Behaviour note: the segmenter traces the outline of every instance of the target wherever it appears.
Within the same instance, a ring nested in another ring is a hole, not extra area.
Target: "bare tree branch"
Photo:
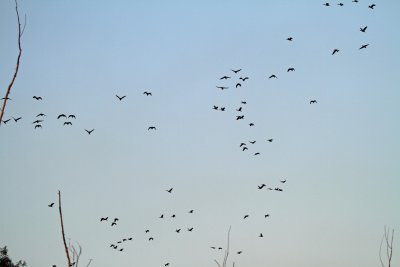
[[[379,254],[380,262],[382,266],[383,267],[385,267],[384,260],[383,262],[382,255],[382,245],[384,244],[386,248],[387,266],[387,267],[391,267],[391,264],[393,248],[394,229],[393,228],[391,232],[390,229],[385,226],[384,228],[384,232],[380,245]],[[385,241],[385,245],[384,243]]]
[[[59,189],[58,193],[59,199],[59,211],[60,217],[61,229],[63,241],[66,254],[67,258],[68,266],[66,267],[71,267],[71,262],[69,252],[66,241],[65,236],[63,221],[62,213],[61,202],[61,193]]]
[[[89,261],[86,267],[90,267],[89,266],[93,259],[89,259]]]
[[[18,47],[19,51],[17,59],[15,71],[13,75],[12,79],[9,85],[8,86],[4,99],[2,107],[0,111],[0,126],[2,122],[7,102],[9,98],[10,93],[16,79],[18,72],[20,64],[20,60],[22,52],[21,43],[21,38],[24,32],[26,24],[26,14],[25,16],[25,20],[24,24],[23,29],[21,29],[21,25],[19,13],[18,8],[18,4],[17,0],[15,0],[15,8],[17,16],[18,26]]]

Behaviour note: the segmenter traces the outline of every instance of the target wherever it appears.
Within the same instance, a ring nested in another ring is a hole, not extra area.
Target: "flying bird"
[[[293,41],[293,37],[289,37],[285,40],[292,41]]]
[[[281,183],[286,183],[286,180],[280,180]]]
[[[54,203],[52,203],[47,206],[49,207],[53,207]]]
[[[222,107],[221,106],[220,111],[225,111],[225,107]]]
[[[367,48],[367,46],[370,44],[364,44],[366,45],[362,45],[359,49],[359,50]]]
[[[271,142],[273,141],[273,139],[269,139],[266,141]]]
[[[243,219],[245,219],[249,217],[249,215],[245,215]]]
[[[249,123],[249,126],[254,126],[256,124],[252,123]]]
[[[121,97],[117,95],[115,95],[120,101],[126,97],[126,95]]]
[[[118,218],[114,218],[114,222],[116,222],[120,220]]]
[[[326,6],[330,6],[330,4],[328,3],[326,3],[322,5]]]
[[[88,134],[89,136],[94,130],[95,129],[90,130],[85,129],[85,130]]]
[[[242,151],[248,150],[248,148],[246,147],[244,147],[243,146]]]
[[[153,93],[149,92],[146,91],[142,93],[147,96],[152,96],[152,94]]]
[[[220,78],[220,80],[227,79],[231,78],[232,77],[224,76]]]
[[[246,144],[245,143],[241,143],[239,147],[246,146]]]
[[[5,97],[1,98],[1,100],[12,100],[12,99],[8,97]]]
[[[209,247],[212,249],[216,249],[216,247]]]
[[[42,125],[38,124],[36,125],[35,125],[34,129],[41,128],[42,128]]]
[[[334,49],[332,53],[332,55],[333,55],[341,50],[337,49]]]
[[[287,71],[287,72],[294,71],[295,71],[295,69],[291,67],[292,68],[288,68]]]
[[[270,216],[271,215],[267,214],[263,216],[266,218]]]
[[[56,118],[58,119],[63,118],[61,117],[67,118],[65,114],[61,114]]]
[[[38,96],[33,96],[34,99],[38,100],[42,100],[42,97]]]
[[[145,233],[149,233],[149,230],[145,230]]]
[[[33,124],[35,124],[43,122],[43,120],[37,120],[32,123]]]
[[[170,217],[175,218],[177,216],[174,214]]]
[[[37,117],[43,117],[47,116],[43,113],[39,113],[39,114],[35,116]]]
[[[194,228],[192,227],[190,228],[186,229],[191,232]]]
[[[131,237],[127,239],[129,240],[130,241],[134,238]]]
[[[151,237],[147,240],[151,241],[154,240],[154,239],[155,238]]]
[[[238,107],[240,108],[236,109],[236,111],[241,112],[242,112],[242,107]]]
[[[173,188],[171,188],[165,191],[169,192],[167,193],[172,193]]]
[[[250,78],[246,76],[247,77],[240,77],[239,79],[243,81],[243,82],[247,80],[248,79]]]
[[[113,226],[117,225],[116,222],[114,222],[110,225]]]
[[[341,3],[338,3],[339,6],[343,6],[345,4]]]
[[[180,233],[181,229],[176,229],[175,231],[178,233]]]
[[[152,126],[148,127],[148,130],[156,130],[156,127]]]
[[[367,26],[363,27],[365,28],[360,28],[361,33],[362,32],[366,32]]]
[[[245,101],[241,101],[241,104],[247,104],[247,102]]]
[[[68,118],[71,118],[76,119],[76,116],[74,115],[69,115]]]
[[[377,5],[374,4],[367,6],[371,9],[375,9],[373,8]]]
[[[105,221],[109,220],[108,219],[108,217],[103,217],[105,218],[101,217],[100,220],[100,222]]]
[[[277,79],[277,76],[273,74],[274,75],[269,76],[268,80],[269,79],[273,78]]]
[[[232,71],[236,74],[242,70],[242,69],[235,70],[231,69],[231,71]]]
[[[123,250],[123,249],[122,247],[121,249],[118,250],[122,252]]]
[[[254,144],[257,142],[255,141],[249,141],[249,143]]]
[[[23,118],[21,117],[16,118],[12,117],[15,122],[17,122],[21,119]]]
[[[228,89],[230,87],[219,86],[215,86],[218,88],[222,90]]]
[[[126,242],[128,240],[125,238],[121,240],[124,242]]]
[[[358,3],[358,0],[354,0],[351,2]]]
[[[265,187],[267,185],[263,184],[260,184],[262,185],[258,186],[258,189],[261,189]]]
[[[218,110],[218,106],[215,106],[214,104],[213,108],[214,110]]]
[[[244,119],[244,115],[240,116],[236,116],[236,120]]]
[[[193,213],[194,211],[195,210],[190,210],[189,213]]]
[[[239,83],[237,83],[235,87],[237,88],[242,86],[241,85],[240,83]]]
[[[236,253],[240,255],[242,252],[243,251],[239,251]]]
[[[164,266],[169,266],[170,263],[165,263]]]
[[[63,126],[64,125],[72,125],[72,122],[64,122]]]
[[[6,119],[8,120],[3,120],[3,123],[6,124],[8,123],[6,122],[8,122],[12,119]]]
[[[261,155],[259,154],[261,153],[258,152],[254,153],[254,156]]]
[[[259,236],[261,239],[263,236],[263,234],[261,232]]]
[[[317,100],[312,100],[311,99],[310,104],[316,104],[317,102]]]
[[[162,213],[161,216],[158,218],[164,218],[164,215]]]

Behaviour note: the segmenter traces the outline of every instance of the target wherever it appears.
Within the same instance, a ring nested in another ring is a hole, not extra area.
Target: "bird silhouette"
[[[189,213],[193,213],[194,211],[195,210],[190,210]]]
[[[154,240],[154,239],[155,238],[151,237],[147,240],[151,241]]]
[[[285,40],[292,41],[293,41],[293,37],[289,37]]]
[[[276,191],[278,191],[282,192],[284,190],[282,189],[277,187],[273,189]]]
[[[373,8],[377,5],[374,4],[367,6],[371,9],[375,9]]]
[[[258,189],[261,189],[265,187],[267,185],[263,184],[260,184],[262,185],[258,186]]]
[[[221,106],[220,111],[225,111],[225,107],[222,107]]]
[[[5,97],[1,98],[1,100],[12,100],[12,99],[8,97]]]
[[[236,253],[240,255],[242,252],[243,251],[239,251]]]
[[[248,150],[248,148],[246,147],[244,147],[243,146],[242,151]]]
[[[125,238],[123,238],[122,241],[125,242],[128,240]]]
[[[125,95],[121,97],[117,95],[115,95],[120,101],[126,97],[126,95]]]
[[[359,49],[359,50],[367,48],[368,45],[369,47],[369,44],[364,44],[366,45],[362,45]]]
[[[116,242],[119,244],[120,244],[123,242],[121,241]]]
[[[164,218],[164,215],[162,213],[161,216],[158,218]]]
[[[231,78],[232,77],[224,76],[220,78],[220,80],[227,79]]]
[[[358,0],[354,0],[351,2],[358,3]]]
[[[218,106],[215,106],[214,104],[213,108],[214,110],[218,110]]]
[[[156,127],[152,126],[148,127],[148,130],[156,130]]]
[[[118,218],[114,218],[114,222],[116,222],[120,220]]]
[[[108,217],[101,217],[100,220],[100,222],[105,221],[109,220],[108,219]]]
[[[170,217],[175,218],[177,216],[174,214]]]
[[[316,104],[317,102],[317,100],[312,100],[311,99],[310,104]]]
[[[366,32],[367,26],[363,27],[365,28],[360,28],[361,33],[362,32]]]
[[[37,125],[36,124],[34,128],[36,129],[39,128],[42,128],[42,125],[38,124]]]
[[[269,76],[268,80],[269,79],[273,78],[277,79],[277,76],[273,74],[274,75]]]
[[[247,77],[240,77],[239,79],[243,81],[244,82],[248,79],[250,78],[246,76]]]
[[[7,122],[8,122],[12,119],[9,119],[1,121],[5,124],[7,124]]]
[[[266,141],[271,142],[273,141],[273,139],[269,139]]]
[[[242,86],[241,85],[240,83],[239,83],[237,83],[235,87],[237,88]]]
[[[129,240],[130,241],[134,238],[131,237],[127,239]]]
[[[263,234],[261,232],[259,236],[261,239],[263,236]]]
[[[39,114],[35,116],[37,117],[43,117],[47,116],[43,113],[39,113]]]
[[[90,130],[85,129],[85,130],[88,134],[89,136],[94,130],[95,129]]]
[[[176,229],[175,231],[178,233],[180,233],[181,229]]]
[[[16,118],[12,117],[15,122],[17,122],[21,119],[23,118],[21,117]]]
[[[117,225],[116,222],[114,222],[110,225],[113,226]]]
[[[152,96],[152,94],[153,93],[149,92],[146,91],[142,93],[147,96]]]
[[[287,72],[294,71],[295,71],[295,69],[291,67],[287,69]]]
[[[122,252],[123,250],[123,249],[122,247],[121,249],[118,250]]]
[[[63,126],[64,125],[72,125],[72,122],[64,122]]]
[[[192,227],[190,228],[186,229],[191,232],[194,228]]]
[[[260,152],[256,152],[255,154],[254,152],[254,156],[260,155]]]
[[[339,6],[343,6],[345,4],[341,3],[338,3]]]
[[[239,147],[246,146],[246,144],[245,143],[241,143]]]
[[[249,123],[249,126],[254,126],[256,124],[252,123]]]
[[[255,141],[249,141],[249,143],[254,144],[257,142]]]
[[[249,217],[249,215],[245,215],[243,219],[245,219]]]
[[[328,3],[326,3],[322,5],[326,6],[330,6],[330,4]]]
[[[149,233],[149,230],[145,230],[145,233]]]
[[[238,107],[240,108],[236,109],[236,111],[241,112],[242,112],[242,107]]]
[[[165,263],[164,266],[169,266],[170,263]]]
[[[52,203],[47,206],[49,207],[53,207],[54,203]]]
[[[241,101],[241,104],[247,104],[247,102],[245,101]]]
[[[236,120],[244,119],[244,115],[240,116],[236,116]]]
[[[286,183],[286,180],[280,180],[281,183]]]
[[[67,118],[65,114],[62,114],[58,115],[57,119],[63,118],[61,117]]]
[[[169,192],[167,193],[172,193],[173,188],[171,188],[165,191]]]
[[[222,247],[218,247],[219,250],[222,250]]]
[[[271,215],[267,214],[263,216],[266,218],[270,216]]]
[[[332,53],[332,55],[333,55],[341,50],[337,49],[334,49]]]
[[[215,86],[218,88],[222,90],[228,89],[230,87],[219,86]]]
[[[216,247],[209,247],[212,249],[216,249]]]
[[[69,115],[68,118],[71,118],[76,119],[76,116],[72,114],[73,115]]]
[[[232,71],[236,74],[242,70],[242,69],[235,70],[231,69],[231,71]]]
[[[32,123],[33,124],[35,124],[43,122],[43,120],[37,120]]]

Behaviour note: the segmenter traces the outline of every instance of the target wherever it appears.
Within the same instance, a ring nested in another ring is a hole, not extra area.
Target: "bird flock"
[[[231,68],[228,73],[224,74],[217,79],[215,87],[222,93],[227,94],[232,90],[246,90],[246,82],[251,79],[251,75],[245,74],[243,68]],[[242,99],[233,104],[234,108],[229,108],[219,104],[212,104],[211,109],[217,112],[230,112],[231,120],[234,123],[242,123],[243,127],[251,127],[256,131],[258,124],[245,114],[248,103],[246,99]],[[237,144],[238,150],[244,153],[250,153],[251,156],[260,156],[262,151],[260,151],[257,145],[262,142],[272,144],[276,139],[270,136],[265,136],[265,140],[256,140],[252,138],[248,138]],[[129,242],[135,242],[135,234],[130,233],[129,235],[113,240],[106,244],[110,249],[120,252],[126,252]],[[255,191],[261,191],[265,190],[278,193],[284,191],[284,187],[287,183],[287,179],[279,179],[275,185],[268,185],[265,183],[253,186]],[[72,126],[78,116],[72,114],[62,113],[53,116],[63,126]],[[47,116],[45,113],[40,113],[34,116],[32,124],[34,129],[41,129],[45,124]],[[99,222],[110,227],[116,228],[120,222],[119,217],[100,217]],[[185,225],[171,230],[178,234],[194,232],[200,226]],[[277,79],[285,79],[285,75],[278,73],[265,74],[265,79],[271,82]],[[143,229],[146,236],[146,241],[151,242],[157,239],[150,229]],[[176,214],[171,214],[161,213],[156,219],[163,220],[170,218],[173,220],[177,218]],[[249,220],[259,215],[247,214],[238,214],[238,219]],[[18,124],[22,117],[12,117],[0,122],[5,125],[12,120]],[[115,94],[116,102],[127,101],[127,95],[121,95]],[[296,71],[295,67],[289,65],[284,73],[288,75]],[[331,56],[337,56],[342,51],[338,48],[332,48]],[[222,250],[223,246],[218,246],[210,243],[209,247],[213,250]],[[358,51],[369,48],[369,43],[359,45]],[[363,34],[367,32],[368,26],[363,25],[358,30]],[[143,91],[143,97],[150,97],[153,95],[151,91]],[[44,101],[42,96],[32,96],[33,101]],[[93,134],[94,128],[82,129],[89,135]],[[165,193],[173,195],[174,188],[165,189]],[[262,216],[265,220],[271,217],[271,213],[263,213]],[[261,238],[265,237],[261,229],[255,237]],[[157,130],[156,126],[150,125],[146,130],[153,131]],[[292,36],[285,38],[289,42],[295,42],[295,38]],[[307,100],[310,105],[318,103],[316,99]],[[193,215],[195,209],[190,209],[185,215]],[[377,6],[375,4],[371,4],[367,7],[372,10]],[[326,7],[333,7],[330,2],[322,4]],[[244,250],[238,250],[236,254],[241,255]],[[337,3],[337,6],[342,7],[346,5],[342,3]],[[168,262],[162,263],[167,267],[172,263]],[[55,203],[50,203],[47,207],[52,208]],[[353,3],[358,3],[358,0],[352,0]],[[13,100],[10,97],[6,100]]]

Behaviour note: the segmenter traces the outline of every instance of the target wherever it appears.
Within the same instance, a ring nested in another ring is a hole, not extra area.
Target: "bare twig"
[[[61,205],[61,193],[62,192],[58,191],[59,201],[59,211],[60,217],[61,229],[63,241],[66,254],[68,263],[68,267],[71,267],[71,262],[69,252],[66,241],[65,236],[63,221]]]
[[[227,248],[226,248],[223,261],[222,266],[222,267],[226,267],[227,261],[229,254],[230,237],[231,226],[230,225],[228,232],[227,244]],[[217,264],[220,267],[221,267],[220,263],[216,260],[214,260]],[[234,263],[233,264],[234,266]]]
[[[387,267],[391,267],[391,264],[393,248],[394,228],[390,233],[390,229],[385,226],[384,228],[384,232],[380,245],[379,254],[380,262],[382,266],[383,267],[385,267],[384,260],[383,262],[382,255],[382,246],[385,241],[386,251],[387,263]]]
[[[0,126],[4,115],[6,105],[9,98],[10,93],[18,73],[19,68],[20,64],[20,60],[22,52],[21,43],[21,38],[24,32],[26,24],[26,16],[25,14],[25,19],[23,29],[21,29],[21,25],[19,13],[18,8],[18,4],[17,0],[15,0],[15,8],[17,16],[18,26],[18,47],[19,51],[17,59],[15,71],[11,81],[6,92],[1,110],[0,111]]]
[[[89,261],[86,267],[90,267],[89,266],[93,259],[89,259]]]

